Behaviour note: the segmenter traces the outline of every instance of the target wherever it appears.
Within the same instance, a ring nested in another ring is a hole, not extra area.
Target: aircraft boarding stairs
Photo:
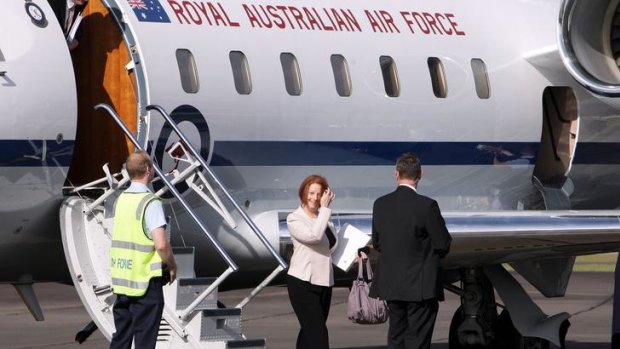
[[[176,132],[181,140],[169,153],[180,161],[185,161],[190,165],[182,172],[174,171],[171,181],[162,172],[158,165],[154,163],[154,169],[165,187],[155,194],[160,195],[169,190],[190,215],[229,267],[218,277],[196,277],[194,269],[195,247],[172,247],[178,267],[177,282],[164,287],[165,305],[159,332],[157,348],[245,348],[258,349],[266,348],[265,338],[247,339],[242,332],[242,311],[244,306],[283,270],[288,266],[244,211],[237,204],[218,179],[211,171],[204,160],[165,112],[159,106],[150,106],[146,109],[158,111]],[[112,310],[115,299],[111,286],[109,259],[114,203],[115,199],[130,180],[125,170],[113,176],[105,164],[103,169],[106,177],[72,190],[79,195],[67,197],[61,208],[60,216],[63,244],[66,258],[74,284],[85,307],[94,322],[109,341],[114,331]],[[248,225],[277,261],[277,267],[244,299],[233,308],[218,308],[218,286],[232,273],[238,269],[237,265],[208,230],[204,223],[173,185],[184,180],[211,208],[220,214],[225,222],[234,228],[243,223]],[[107,110],[138,150],[143,148],[109,105],[100,104],[95,108]],[[107,182],[109,186],[101,196],[94,200],[80,197],[79,193]],[[241,220],[236,220],[221,200],[227,201]]]

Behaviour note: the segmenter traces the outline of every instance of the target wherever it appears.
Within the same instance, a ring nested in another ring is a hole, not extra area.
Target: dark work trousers
[[[297,338],[296,349],[329,349],[329,343],[328,331],[326,326],[326,322],[329,313],[332,293],[332,288],[324,286],[314,285],[310,283],[291,276],[287,274],[287,286],[290,301],[301,327]]]
[[[148,288],[145,295],[141,297],[131,297],[123,295],[118,295],[113,308],[113,314],[116,331],[113,335],[110,345],[110,349],[130,349],[132,344],[133,339],[135,342],[135,349],[147,349],[155,348],[164,305],[162,282],[162,278],[154,278],[150,280]]]
[[[387,301],[389,312],[388,349],[429,349],[431,344],[432,334],[438,310],[438,301],[434,299],[419,302],[397,301]]]

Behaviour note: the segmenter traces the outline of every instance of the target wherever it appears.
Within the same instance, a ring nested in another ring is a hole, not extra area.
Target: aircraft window
[[[443,65],[440,59],[436,57],[430,57],[427,61],[429,68],[434,95],[439,98],[445,98],[447,95],[447,83]]]
[[[396,65],[392,57],[388,56],[380,56],[380,62],[386,94],[391,97],[399,97],[399,86],[398,75]]]
[[[296,58],[293,54],[289,53],[281,53],[280,58],[281,63],[283,71],[286,89],[289,95],[297,96],[301,94],[301,90],[302,88],[300,70]]]
[[[351,95],[351,80],[347,61],[342,55],[334,54],[330,58],[334,76],[337,93],[341,96],[347,96],[347,97]]]
[[[240,94],[250,94],[252,89],[250,73],[249,69],[249,65],[245,54],[239,51],[231,51],[229,54],[236,91]]]
[[[484,62],[481,59],[475,58],[471,60],[471,65],[477,94],[479,98],[484,99],[488,99],[490,96],[490,90],[489,85],[488,74],[486,66]]]
[[[177,61],[183,90],[187,93],[197,93],[199,89],[199,82],[197,69],[193,55],[190,50],[184,49],[177,49],[176,54]]]

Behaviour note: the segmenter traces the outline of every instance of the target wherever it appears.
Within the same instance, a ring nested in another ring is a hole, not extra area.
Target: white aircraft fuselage
[[[531,182],[543,131],[543,93],[548,86],[570,86],[578,97],[579,124],[572,171],[566,171],[576,183],[572,201],[582,208],[615,208],[613,181],[600,181],[615,171],[615,154],[598,155],[618,142],[613,121],[617,113],[582,89],[561,66],[557,46],[558,2],[460,2],[400,1],[381,3],[366,0],[353,3],[330,1],[288,4],[245,1],[159,1],[167,20],[140,17],[141,13],[156,15],[123,1],[110,3],[119,10],[134,43],[130,50],[139,63],[133,68],[143,80],[137,90],[139,103],[158,104],[171,113],[184,104],[197,112],[182,124],[194,138],[201,137],[201,152],[240,204],[244,202],[251,217],[275,209],[293,210],[298,204],[297,186],[310,172],[326,175],[337,194],[334,209],[350,212],[369,212],[374,199],[394,188],[393,160],[404,151],[413,151],[421,157],[425,172],[419,191],[438,200],[443,210],[494,210],[527,208],[536,191]],[[4,248],[10,251],[12,244],[33,245],[38,236],[44,244],[56,238],[57,228],[49,214],[59,204],[67,177],[76,140],[78,95],[70,57],[55,19],[44,1],[36,2],[49,23],[43,29],[30,20],[22,2],[3,5],[6,28],[0,32],[0,49],[3,55],[2,100],[2,205]],[[252,89],[248,95],[236,92],[229,56],[232,51],[242,52],[246,56]],[[195,93],[184,93],[175,52],[187,49],[194,57],[198,89]],[[286,93],[280,54],[293,53],[299,66],[300,96]],[[330,56],[339,54],[346,59],[350,81],[350,97],[337,94]],[[442,61],[447,86],[445,99],[434,96],[428,60],[431,56]],[[381,56],[391,56],[397,70],[398,96],[387,96],[380,61]],[[477,96],[471,59],[483,60],[488,73],[489,99]],[[148,138],[154,140],[156,157],[174,140],[161,137],[162,120],[152,116]],[[513,164],[500,164],[497,154],[486,148],[503,148]],[[23,271],[6,268],[8,281]],[[547,57],[553,64],[538,64],[535,57]],[[90,33],[87,40],[98,40],[98,33]],[[136,116],[147,115],[139,104]],[[582,141],[589,152],[580,153]],[[101,152],[90,147],[83,152]],[[171,165],[163,159],[164,170]]]
[[[165,172],[175,167],[164,151],[176,141],[158,114],[146,111],[146,105],[159,105],[175,118],[240,205],[277,244],[279,236],[278,212],[289,212],[299,206],[298,185],[305,176],[315,172],[326,176],[337,197],[333,207],[337,212],[369,214],[374,200],[394,188],[394,162],[401,153],[409,151],[419,154],[425,173],[418,190],[438,200],[442,211],[543,210],[550,207],[531,178],[535,175],[544,187],[569,182],[570,209],[612,209],[618,207],[617,146],[620,135],[614,98],[593,93],[576,81],[566,66],[558,36],[562,1],[451,1],[438,3],[434,1],[304,1],[267,3],[260,1],[91,1],[84,13],[79,47],[71,53],[67,50],[59,23],[45,0],[2,3],[0,14],[0,144],[0,215],[4,223],[0,232],[1,280],[12,281],[27,273],[37,280],[57,280],[64,275],[57,212],[61,201],[71,188],[103,176],[100,168],[107,162],[118,171],[130,148],[105,113],[93,111],[94,104],[109,103],[127,120],[133,121],[139,140],[145,141]],[[172,203],[180,232],[192,230],[183,223],[185,215]],[[600,22],[608,23],[615,10],[609,6]],[[613,84],[619,74],[609,67],[608,81]],[[253,254],[237,250],[240,259],[252,259]],[[190,201],[199,206],[196,196],[185,192]],[[612,54],[599,59],[613,62]],[[600,78],[606,71],[592,73]],[[610,37],[604,29],[601,38]]]
[[[0,233],[0,281],[26,286],[30,281],[73,281],[83,298],[97,303],[109,290],[105,249],[111,200],[84,211],[86,224],[94,224],[103,234],[67,227],[83,217],[76,207],[89,203],[106,189],[103,169],[119,173],[126,157],[134,148],[109,115],[116,113],[169,177],[189,166],[172,158],[168,151],[179,140],[157,109],[169,114],[207,163],[191,180],[211,169],[223,186],[210,191],[216,196],[228,193],[254,223],[244,222],[229,204],[219,214],[200,193],[205,183],[188,190],[187,181],[175,186],[221,246],[249,277],[273,269],[274,257],[249,230],[255,223],[276,252],[285,257],[291,244],[284,218],[299,205],[298,186],[309,173],[325,175],[336,195],[333,220],[339,225],[350,221],[369,233],[373,200],[395,189],[394,160],[404,152],[418,153],[425,172],[417,190],[439,201],[454,239],[450,253],[444,262],[447,287],[460,278],[463,292],[476,292],[485,304],[495,308],[494,287],[507,304],[507,310],[517,315],[531,303],[510,292],[518,288],[502,271],[501,263],[513,263],[513,267],[547,296],[562,296],[576,255],[620,250],[617,208],[620,204],[619,157],[620,131],[620,71],[617,64],[615,19],[618,1],[559,0],[555,1],[368,1],[307,0],[266,2],[251,0],[90,0],[83,13],[75,50],[69,51],[61,24],[65,0],[13,0],[0,4]],[[227,267],[181,205],[184,200],[164,198],[174,246],[196,246],[196,274],[211,276]],[[475,317],[475,344],[487,345],[491,340],[478,324],[495,322],[495,317],[482,317],[481,306],[464,300],[453,321],[451,346]],[[528,329],[528,322],[512,318],[521,335],[560,344],[565,317],[551,317],[544,335]],[[101,263],[79,263],[85,255]],[[74,271],[81,267],[95,270],[88,275]],[[100,327],[104,322],[94,312],[90,314]],[[74,195],[88,198],[75,205]],[[111,324],[101,330],[109,337]],[[107,184],[118,185],[110,174]]]

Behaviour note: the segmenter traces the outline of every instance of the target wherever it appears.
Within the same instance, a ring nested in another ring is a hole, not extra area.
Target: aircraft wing
[[[481,266],[555,257],[562,257],[620,251],[620,211],[503,211],[499,212],[443,212],[447,227],[453,238],[450,252],[443,262],[445,269]],[[338,214],[333,216],[334,223],[338,226],[348,223],[371,235],[372,216],[368,214]],[[290,239],[285,220],[280,220],[281,243],[286,244]]]

